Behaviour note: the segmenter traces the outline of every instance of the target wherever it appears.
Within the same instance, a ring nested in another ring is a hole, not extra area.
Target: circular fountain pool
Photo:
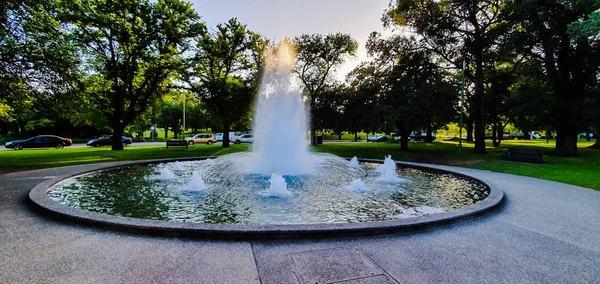
[[[109,169],[70,178],[53,185],[48,192],[50,198],[65,205],[90,211],[126,217],[181,222],[216,224],[244,224],[248,225],[287,224],[348,223],[401,219],[446,212],[474,204],[488,196],[489,188],[483,184],[467,178],[450,174],[433,173],[413,168],[396,168],[396,164],[389,158],[384,164],[351,162],[331,155],[312,155],[318,160],[314,172],[299,174],[263,174],[249,171],[237,165],[252,165],[252,153],[240,153],[212,160],[206,160],[139,165]]]

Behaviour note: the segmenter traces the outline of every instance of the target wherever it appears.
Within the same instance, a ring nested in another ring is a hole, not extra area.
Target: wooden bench
[[[509,161],[534,162],[532,163],[543,163],[543,151],[535,150],[526,150],[508,149],[507,152],[503,153],[501,156],[502,159]]]
[[[186,146],[184,147],[188,148],[188,141],[184,140],[166,140],[166,148],[168,149],[169,146]]]

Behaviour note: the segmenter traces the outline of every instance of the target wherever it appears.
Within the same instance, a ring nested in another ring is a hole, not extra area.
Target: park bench
[[[168,149],[169,146],[186,146],[184,147],[188,148],[188,141],[184,140],[166,140],[166,148]]]
[[[509,161],[534,162],[532,163],[543,163],[543,151],[535,150],[526,150],[508,149],[507,152],[503,153],[501,156],[502,159]]]

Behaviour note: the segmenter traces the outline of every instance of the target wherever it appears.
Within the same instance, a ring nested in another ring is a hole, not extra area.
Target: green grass
[[[378,143],[362,143],[324,144],[318,147],[313,151],[331,153],[339,156],[350,157],[354,156],[366,158],[377,158],[382,159],[387,155],[392,155],[393,160],[420,162],[451,165],[533,177],[551,180],[600,190],[600,180],[598,176],[600,172],[600,149],[587,149],[593,142],[579,142],[579,157],[562,157],[553,155],[554,143],[547,144],[543,141],[503,141],[500,148],[494,148],[488,143],[488,153],[483,155],[472,153],[473,143],[463,143],[463,158],[458,156],[457,151],[458,147],[457,142],[441,142],[428,144],[419,142],[409,143],[410,151],[406,152],[400,151],[398,144]],[[500,159],[500,155],[508,148],[538,150],[544,151],[545,164],[536,164],[504,161]]]
[[[463,156],[458,158],[457,151],[457,142],[443,142],[431,143],[413,142],[409,144],[410,151],[406,152],[400,151],[398,144],[380,143],[352,143],[324,144],[310,149],[316,152],[324,152],[346,157],[378,158],[382,159],[387,155],[391,155],[396,160],[452,165],[534,177],[556,181],[600,190],[600,180],[597,175],[600,171],[600,150],[594,149],[587,149],[593,142],[579,141],[580,155],[576,157],[560,157],[553,154],[554,144],[552,140],[548,145],[543,141],[503,141],[501,148],[493,148],[488,143],[488,153],[483,155],[472,153],[472,143],[464,143]],[[15,151],[9,150],[0,152],[0,172],[6,172],[100,162],[148,159],[207,156],[214,156],[249,150],[249,145],[234,145],[230,148],[224,149],[219,145],[194,145],[188,149],[176,147],[166,150],[164,146],[158,147],[129,147],[122,151],[111,151],[109,147],[95,148],[67,148],[59,150],[51,149]],[[509,148],[544,150],[545,164],[536,164],[502,161],[499,155]]]
[[[191,146],[187,149],[183,147],[172,147],[167,150],[164,146],[158,147],[129,147],[122,151],[111,151],[110,147],[92,148],[75,148],[55,149],[28,149],[21,151],[5,150],[7,151],[0,151],[0,172],[7,172],[74,165],[104,162],[134,160],[187,157],[208,156],[215,156],[244,151],[248,151],[249,146],[243,145],[233,145],[226,150],[219,145],[195,145]]]

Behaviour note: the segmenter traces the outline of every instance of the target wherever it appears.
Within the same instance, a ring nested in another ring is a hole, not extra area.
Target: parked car
[[[43,148],[54,147],[57,149],[61,149],[67,146],[71,146],[73,141],[69,138],[65,138],[57,136],[51,135],[39,135],[37,136],[23,140],[17,140],[6,142],[4,146],[7,148],[12,148],[15,150],[21,150],[25,148]]]
[[[230,142],[234,142],[234,138],[240,135],[242,133],[238,132],[229,132],[229,138]],[[223,133],[216,133],[215,136],[218,142],[219,141],[223,141]]]
[[[376,135],[368,137],[368,141],[373,142],[386,142],[390,140],[390,138],[386,136],[383,136]]]
[[[217,137],[213,134],[204,133],[202,134],[195,134],[189,137],[185,138],[189,145],[193,145],[197,143],[204,143],[208,145],[210,145],[217,142]]]
[[[585,132],[581,133],[580,132],[579,138],[582,139],[587,139],[587,133]],[[590,139],[592,139],[596,138],[596,137],[595,133],[590,132],[589,135]]]
[[[443,141],[459,141],[460,139],[458,137],[454,136],[449,136],[451,137],[447,137],[443,138]]]
[[[89,140],[86,144],[88,146],[99,147],[113,144],[113,135],[105,135],[99,138]],[[128,137],[122,136],[121,143],[125,146],[132,144],[132,139]]]
[[[424,141],[426,137],[426,132],[412,132],[409,137],[410,137],[412,141]],[[432,132],[432,140],[433,142],[436,138],[436,132]]]
[[[251,134],[243,134],[239,136],[236,136],[232,142],[235,144],[246,143],[252,144],[253,142],[253,135]]]

